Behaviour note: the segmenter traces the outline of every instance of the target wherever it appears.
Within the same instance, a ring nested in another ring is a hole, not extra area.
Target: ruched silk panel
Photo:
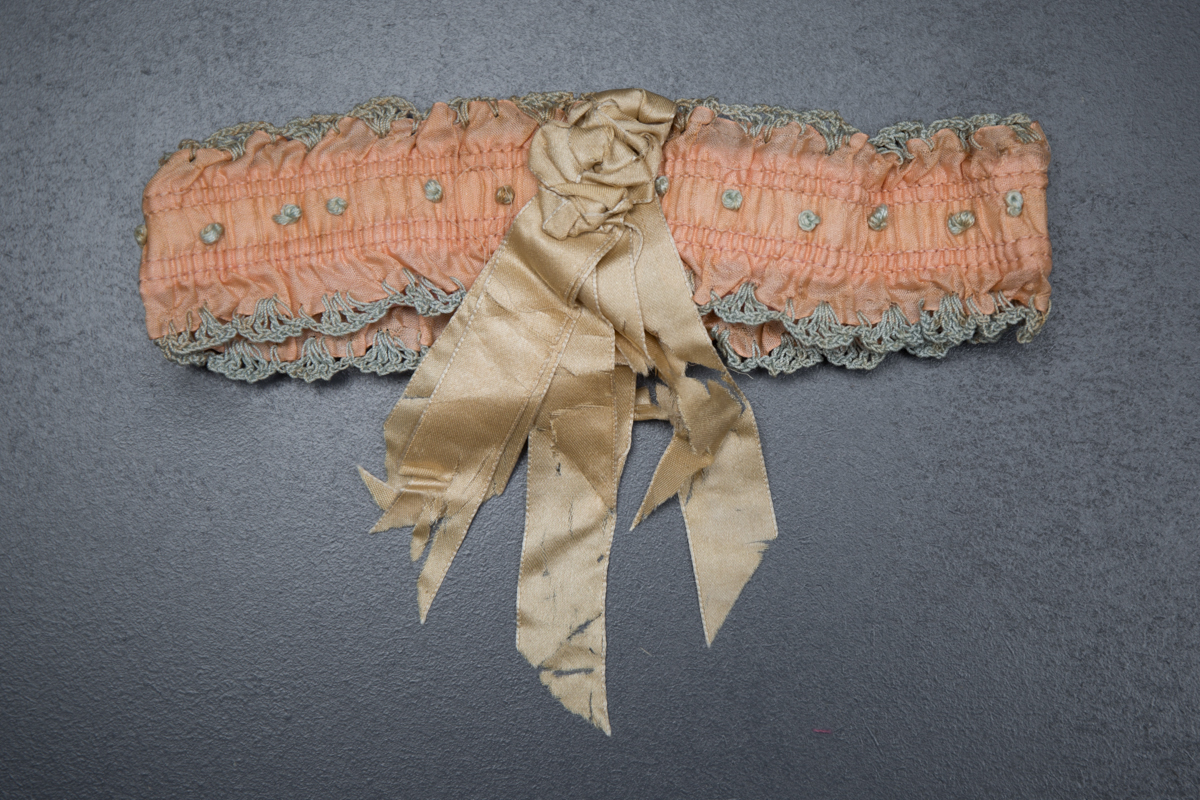
[[[697,107],[665,144],[662,172],[670,182],[661,204],[677,249],[693,277],[697,306],[731,295],[749,284],[761,305],[801,321],[826,304],[842,325],[877,324],[894,307],[911,323],[952,295],[973,313],[996,313],[998,299],[1039,312],[1048,311],[1050,255],[1045,202],[1049,148],[1035,122],[1036,140],[1023,142],[1011,126],[997,125],[976,130],[966,146],[953,129],[908,142],[909,160],[879,152],[858,132],[831,153],[818,130],[795,123],[755,136],[707,107]],[[218,321],[253,317],[262,300],[276,297],[285,312],[322,318],[326,298],[341,294],[363,305],[381,301],[417,281],[448,293],[468,289],[538,185],[527,167],[529,143],[539,123],[510,101],[472,101],[464,124],[450,106],[438,103],[424,120],[399,119],[382,138],[363,121],[346,116],[313,147],[260,132],[251,135],[240,158],[218,149],[181,150],[171,155],[146,187],[143,205],[148,234],[139,275],[151,339],[198,330],[203,308]],[[415,350],[432,344],[448,317],[398,305],[351,331],[335,335],[309,333],[260,337],[285,362],[300,358],[304,338],[319,336],[331,356],[362,356],[381,329]],[[729,335],[728,345],[741,356],[770,352],[781,343],[782,324],[729,324],[710,314],[705,322]],[[973,212],[976,223],[956,236],[947,227],[948,216],[966,210]],[[272,220],[286,203],[301,207],[301,219],[286,226]],[[222,225],[225,234],[213,244],[202,243],[198,233],[213,221]],[[875,231],[866,222],[880,204],[888,207],[888,225]],[[729,188],[742,193],[740,209],[725,209],[720,196]],[[1024,198],[1020,215],[1009,215],[1005,198],[1014,189]],[[813,211],[821,221],[811,232],[796,223],[802,211]],[[444,189],[439,203],[427,199],[424,187],[432,179]],[[331,214],[325,204],[334,197],[347,201],[344,214]],[[511,188],[512,202],[504,205],[496,197],[503,186]]]

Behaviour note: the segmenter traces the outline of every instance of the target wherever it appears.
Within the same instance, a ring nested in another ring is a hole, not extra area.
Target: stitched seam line
[[[248,194],[244,197],[266,197],[288,192],[317,189],[393,177],[436,175],[455,175],[473,171],[500,170],[520,171],[526,167],[527,159],[506,164],[487,163],[492,151],[486,151],[473,158],[454,156],[389,159],[378,158],[345,166],[336,166],[309,171],[296,175],[241,179],[226,186],[204,185],[145,194],[144,199],[180,198],[189,194],[205,192],[219,192],[239,187],[263,187],[286,181],[297,181],[331,177],[335,179],[297,190],[263,191],[257,194]],[[401,166],[414,162],[421,164],[453,161],[467,162],[466,168],[455,170],[450,168],[401,171]],[[201,169],[201,172],[233,162],[217,162]],[[372,169],[376,171],[356,174],[349,178],[339,176]],[[508,155],[508,150],[496,151]]]
[[[763,191],[781,192],[793,195],[822,196],[848,204],[864,206],[871,206],[885,200],[894,205],[915,205],[971,199],[1003,194],[1009,190],[975,189],[983,184],[996,183],[996,177],[966,180],[959,182],[945,182],[907,185],[890,189],[871,189],[860,183],[831,180],[798,173],[790,177],[795,181],[810,183],[814,185],[810,191],[791,186],[744,182],[739,186],[744,192]],[[928,200],[899,201],[893,199],[897,194],[901,195],[927,189],[940,189],[946,187],[958,187],[974,190],[957,197]],[[725,186],[732,182],[721,177],[699,173],[668,173],[672,179],[693,179]],[[1014,173],[1015,176],[1040,175],[1044,179],[1036,185],[1026,183],[1022,185],[1023,190],[1044,189],[1047,184],[1044,171]],[[842,193],[836,193],[823,188],[831,184],[851,191]],[[855,194],[868,196],[868,200],[850,199]]]
[[[197,270],[178,269],[170,273],[141,279],[145,281],[160,280],[217,271],[239,270],[268,261],[276,269],[293,265],[296,261],[319,256],[334,257],[345,257],[347,253],[372,247],[385,246],[389,249],[397,249],[405,243],[416,242],[440,242],[450,245],[464,242],[487,245],[490,241],[504,236],[505,230],[479,234],[460,232],[456,235],[389,235],[393,226],[408,226],[437,220],[412,220],[414,221],[383,222],[350,231],[335,231],[327,233],[316,233],[285,240],[211,251],[217,257],[246,262]],[[163,267],[152,271],[165,273],[168,266],[181,266],[188,261],[195,261],[204,257],[206,251],[196,250],[167,258],[148,259],[143,262],[148,271],[151,267]],[[292,254],[275,254],[273,250],[294,248],[314,241],[325,244],[302,253]],[[352,238],[358,240],[345,247],[335,247],[338,238]],[[439,221],[448,225],[456,224]]]
[[[766,175],[786,177],[804,177],[811,174],[802,171],[783,169],[775,166],[759,165],[732,168],[725,162],[688,152],[687,154],[671,157],[664,157],[664,164],[669,165],[675,162],[682,162],[689,165],[708,165],[725,173],[740,172],[753,172]],[[1044,168],[1004,173],[993,173],[990,177],[1000,177],[1034,175],[1045,175],[1047,170]],[[824,163],[834,163],[828,154],[814,154],[814,158]],[[912,167],[902,168],[897,165],[888,170],[902,175]],[[955,185],[959,181],[944,181],[936,184],[923,184],[926,185]],[[844,182],[853,186],[862,186],[858,183]],[[836,182],[836,178],[827,179]],[[1005,160],[1002,155],[998,160]]]
[[[1033,234],[999,242],[950,248],[926,248],[895,251],[858,251],[847,248],[835,248],[810,242],[721,229],[708,226],[683,222],[671,222],[670,226],[672,230],[678,228],[709,232],[722,237],[733,237],[778,243],[785,245],[798,245],[833,253],[848,253],[865,257],[879,256],[883,257],[946,252],[967,252],[1004,246],[1027,240],[1050,240],[1047,235]],[[721,247],[715,249],[726,250],[730,248]],[[736,250],[736,252],[752,252]]]
[[[924,270],[963,270],[991,265],[996,266],[1019,266],[1022,259],[1039,256],[1049,257],[1052,252],[1048,249],[1022,253],[1014,258],[991,258],[966,267],[960,264],[943,264],[939,265],[864,267],[857,269],[820,263],[813,259],[779,254],[765,254],[749,249],[730,246],[714,247],[697,241],[695,237],[675,237],[678,245],[705,251],[718,250],[723,253],[738,253],[769,262],[784,262],[801,264],[810,269],[849,274],[866,274],[872,272],[910,272]],[[974,247],[868,253],[825,247],[812,243],[802,243],[800,247],[824,252],[831,256],[846,256],[849,260],[870,261],[875,258],[913,258],[936,253],[995,251],[1023,241],[1049,241],[1048,236],[1025,236],[1005,242]],[[180,278],[241,271],[244,267],[269,261],[273,269],[285,268],[300,259],[334,255],[335,250],[320,250],[309,254],[292,256],[282,263],[264,256],[261,260],[244,264],[234,264],[199,270],[181,271],[167,275],[140,278],[139,283],[146,284],[174,281]],[[688,227],[725,236],[735,236],[784,243],[796,244],[790,240],[759,237],[678,223],[671,226],[673,235],[676,227]],[[441,237],[415,237],[406,241],[444,241]],[[483,237],[489,240],[502,237],[502,233]],[[344,251],[337,254],[346,257]]]
[[[1020,267],[1020,260],[989,260],[967,266],[960,264],[947,264],[910,266],[890,265],[868,268],[854,268],[838,266],[831,266],[803,259],[778,256],[763,259],[771,262],[784,261],[803,265],[809,271],[822,271],[828,273],[837,273],[852,276],[877,274],[882,276],[898,273],[927,272],[937,272],[961,274],[989,266],[998,268],[1003,275],[1006,267]],[[1050,256],[1050,250],[1029,253],[1026,257]],[[753,255],[750,251],[734,251]]]
[[[993,252],[1004,249],[1023,241],[1042,241],[1049,245],[1049,236],[1037,235],[1023,237],[1005,242],[970,247],[878,252],[863,252],[825,247],[814,243],[807,243],[787,248],[793,251],[807,249],[820,251],[829,255],[856,261],[871,261],[876,259],[901,258],[914,258],[941,253]],[[693,236],[675,236],[676,224],[672,224],[672,234],[678,244],[705,251],[718,251],[722,253],[739,253],[767,262],[782,261],[803,264],[811,268],[855,274],[872,271],[913,271],[921,269],[937,269],[956,268],[963,269],[962,265],[950,265],[911,267],[886,267],[875,270],[865,269],[856,270],[838,266],[829,266],[808,258],[785,255],[781,253],[768,254],[753,250],[724,245],[716,246],[698,241]],[[755,237],[748,234],[738,234],[679,223],[680,228],[691,227],[697,230],[710,232],[720,237],[741,237],[796,245],[790,240],[773,239],[766,237]],[[1016,259],[989,259],[981,263],[1004,265],[1025,257],[1041,255],[1050,256],[1050,249],[1021,253]]]
[[[209,193],[218,195],[214,203],[234,199],[254,199],[343,186],[386,178],[458,175],[467,172],[497,169],[518,172],[527,168],[527,160],[503,164],[486,163],[492,153],[512,154],[519,151],[506,149],[478,154],[479,159],[461,157],[461,161],[479,160],[465,169],[423,170],[419,169],[401,170],[400,166],[410,162],[429,163],[449,161],[460,157],[426,157],[395,160],[374,160],[347,166],[331,167],[286,177],[254,178],[241,180],[228,186],[204,186],[162,191],[144,195],[145,200],[179,199],[188,195]],[[722,182],[722,177],[698,172],[675,172],[670,169],[673,160],[692,164],[709,164],[722,174],[743,173],[781,178],[797,178],[823,185],[835,185],[869,191],[862,183],[815,176],[810,173],[757,166],[733,168],[711,159],[686,156],[664,160],[664,171],[678,178],[692,178]],[[968,185],[1006,178],[1030,176],[1046,176],[1046,169],[994,174],[978,179],[915,184],[907,189]],[[294,183],[301,180],[314,181],[311,185],[248,192],[230,197],[227,193],[241,187],[263,187],[288,181]],[[369,169],[376,170],[345,178],[346,174]],[[191,208],[205,203],[193,203],[178,208]],[[317,178],[332,178],[318,183]],[[519,152],[526,153],[528,148],[521,148]],[[751,188],[778,188],[753,186]]]

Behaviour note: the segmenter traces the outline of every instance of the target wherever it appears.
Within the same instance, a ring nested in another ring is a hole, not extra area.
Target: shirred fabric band
[[[710,644],[777,531],[755,416],[726,368],[790,371],[821,360],[867,369],[895,350],[936,357],[963,341],[990,341],[1015,324],[1022,342],[1037,332],[1050,308],[1045,193],[1049,152],[1039,125],[1019,115],[899,125],[870,139],[830,113],[678,101],[631,89],[580,96],[560,94],[438,104],[425,117],[403,101],[376,99],[341,118],[324,116],[278,128],[240,125],[171,154],[146,189],[141,284],[150,335],[169,358],[251,381],[282,372],[312,381],[351,366],[379,374],[416,369],[385,426],[387,479],[359,470],[383,515],[374,530],[411,527],[422,622],[481,503],[503,491],[522,449],[529,449],[527,519],[518,581],[517,646],[562,704],[607,733],[605,591],[619,484],[635,419],[667,420],[674,430],[633,524],[675,495],[683,510],[706,639]]]
[[[870,367],[895,349],[936,357],[963,341],[989,341],[1009,326],[1020,325],[1022,340],[1036,333],[1050,308],[1050,253],[1045,202],[1049,149],[1038,124],[1018,115],[943,121],[925,128],[909,122],[871,140],[830,113],[681,103],[663,151],[663,211],[711,333],[730,366],[788,371],[825,358],[850,367]],[[542,119],[564,117],[571,95],[437,104],[424,118],[402,101],[377,101],[351,116],[266,131],[243,127],[171,154],[145,190],[147,233],[140,278],[149,332],[170,358],[251,380],[282,372],[315,380],[349,365],[379,373],[413,368],[497,247],[519,209],[534,196],[538,182],[528,168],[529,144]],[[296,224],[279,226],[270,220],[287,203],[304,209]],[[972,211],[976,222],[957,236],[946,227],[950,215]],[[213,245],[202,242],[199,231],[215,221],[225,232]],[[877,232],[867,222],[880,206],[888,207],[888,225]],[[305,325],[305,318],[340,320],[333,333]],[[731,188],[743,197],[737,211],[724,208],[720,197]],[[435,179],[445,192],[439,202],[428,201],[423,186]],[[432,293],[451,298],[450,306],[416,302]],[[821,220],[808,232],[797,223],[805,211]],[[1005,198],[1019,192],[1022,210],[1014,217]],[[325,211],[334,197],[347,202],[340,216]],[[504,188],[512,193],[507,205],[495,200]]]

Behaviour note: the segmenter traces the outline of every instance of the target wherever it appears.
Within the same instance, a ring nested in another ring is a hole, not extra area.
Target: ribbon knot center
[[[634,206],[654,200],[653,183],[662,161],[662,148],[674,120],[675,104],[666,98],[638,89],[627,89],[588,95],[571,109],[564,120],[552,120],[539,129],[530,145],[529,166],[541,184],[538,199],[542,212],[544,233],[560,240],[619,225]]]

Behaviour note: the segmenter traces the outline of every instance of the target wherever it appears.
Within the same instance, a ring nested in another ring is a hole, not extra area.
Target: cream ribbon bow
[[[506,237],[422,362],[385,424],[387,483],[361,471],[374,499],[384,512],[374,531],[413,526],[412,557],[417,561],[433,538],[418,580],[418,605],[422,622],[480,504],[503,491],[526,440],[529,446],[527,513],[518,587],[517,646],[561,703],[610,734],[605,687],[605,594],[609,551],[615,526],[617,490],[635,419],[669,419],[675,433],[656,470],[633,525],[674,494],[678,496],[685,520],[706,638],[711,642],[777,531],[757,429],[751,407],[724,367],[701,322],[653,185],[676,110],[670,99],[631,88],[585,96],[562,120],[550,120],[535,133],[528,164],[540,183],[539,194],[518,213]],[[657,376],[654,397],[634,376]]]

